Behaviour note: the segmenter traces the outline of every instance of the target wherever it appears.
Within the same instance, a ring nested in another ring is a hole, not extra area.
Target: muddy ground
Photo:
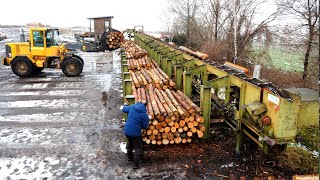
[[[145,151],[143,167],[137,170],[132,170],[132,165],[127,162],[125,153],[121,149],[125,140],[121,128],[123,114],[119,111],[119,107],[122,103],[121,76],[120,62],[117,52],[113,53],[84,53],[80,54],[85,60],[85,67],[81,76],[72,78],[64,76],[61,70],[46,69],[39,75],[29,78],[19,78],[12,73],[10,67],[0,66],[0,179],[224,179],[233,178],[238,179],[242,176],[249,177],[264,177],[273,176],[277,178],[288,178],[297,173],[280,166],[278,162],[271,156],[266,156],[256,147],[251,148],[247,147],[247,151],[240,155],[236,155],[234,149],[235,145],[234,133],[226,128],[213,133],[210,141],[200,141],[188,144],[159,147],[145,146]]]

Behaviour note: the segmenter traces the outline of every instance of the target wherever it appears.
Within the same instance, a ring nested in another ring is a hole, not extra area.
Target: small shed
[[[114,16],[103,16],[105,17],[100,17],[88,18],[90,22],[90,33],[88,34],[91,34],[92,30],[91,30],[92,25],[91,21],[93,20],[94,24],[94,36],[96,41],[100,40],[100,39],[102,35],[108,28],[112,28],[112,18],[113,20]]]

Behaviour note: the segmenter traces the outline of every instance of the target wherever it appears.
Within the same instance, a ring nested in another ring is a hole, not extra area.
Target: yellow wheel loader
[[[75,54],[76,52],[66,48],[62,42],[59,46],[57,40],[59,33],[58,29],[40,28],[30,28],[30,38],[28,42],[8,43],[5,45],[6,57],[2,59],[2,64],[5,65],[11,66],[13,73],[20,77],[28,77],[33,73],[37,73],[41,72],[45,68],[61,68],[64,74],[69,77],[79,76],[82,72],[84,63],[83,59]]]

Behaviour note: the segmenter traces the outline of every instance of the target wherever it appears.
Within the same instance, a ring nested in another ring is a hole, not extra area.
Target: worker
[[[142,140],[141,131],[142,129],[146,129],[148,128],[148,124],[151,117],[150,115],[148,116],[146,108],[146,103],[137,102],[135,104],[128,106],[128,103],[125,103],[123,107],[122,105],[120,108],[124,113],[128,113],[128,116],[124,126],[124,135],[125,133],[127,139],[127,143],[126,145],[128,161],[133,163],[133,169],[137,169],[141,167],[142,149]],[[133,156],[133,149],[135,150],[135,154]]]

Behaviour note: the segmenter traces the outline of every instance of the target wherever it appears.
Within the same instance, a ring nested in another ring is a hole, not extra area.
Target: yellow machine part
[[[319,105],[318,98],[315,92],[309,89],[299,88],[294,88],[286,92],[290,95],[291,99],[283,98],[272,93],[267,90],[264,90],[263,95],[263,102],[267,107],[267,111],[265,115],[271,117],[271,131],[273,131],[268,134],[272,134],[274,138],[289,139],[294,139],[297,134],[299,129],[302,128],[319,127]],[[309,96],[305,95],[309,92]]]

